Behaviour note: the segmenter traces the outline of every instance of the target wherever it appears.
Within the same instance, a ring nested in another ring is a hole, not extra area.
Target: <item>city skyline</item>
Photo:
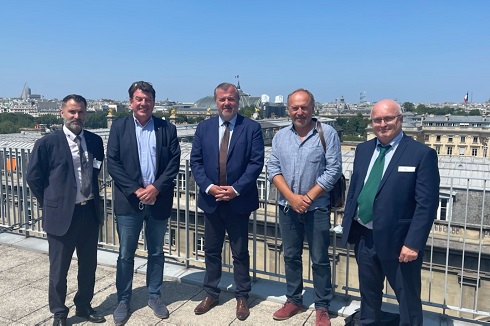
[[[0,21],[0,39],[3,50],[0,55],[0,96],[5,97],[18,97],[26,81],[32,92],[50,98],[61,98],[70,93],[78,93],[90,99],[109,98],[123,101],[127,99],[127,89],[132,81],[145,80],[152,82],[157,92],[157,100],[192,102],[211,94],[214,87],[222,81],[240,82],[243,90],[254,96],[268,94],[272,99],[300,87],[310,89],[318,102],[333,102],[343,96],[348,103],[358,103],[362,92],[366,101],[374,102],[384,98],[392,98],[402,102],[461,102],[468,91],[470,102],[486,102],[490,97],[488,86],[490,46],[486,40],[490,24],[486,18],[490,3],[480,0],[463,3],[452,1],[432,1],[428,3],[418,0],[407,3],[384,1],[372,2],[354,1],[343,3],[314,2],[297,4],[291,1],[269,3],[252,0],[235,6],[221,0],[212,2],[190,1],[170,2],[148,1],[146,7],[127,1],[117,1],[76,3],[60,1],[39,2],[30,0],[3,3],[3,15]]]

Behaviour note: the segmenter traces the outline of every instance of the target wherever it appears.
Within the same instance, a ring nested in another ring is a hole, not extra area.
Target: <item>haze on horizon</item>
[[[401,102],[462,102],[467,90],[472,102],[483,102],[490,99],[489,81],[490,73],[490,45],[488,41],[490,1],[480,0],[467,2],[414,0],[409,2],[396,2],[384,0],[373,2],[358,0],[342,2],[316,1],[300,3],[288,0],[279,2],[251,0],[246,2],[208,1],[147,1],[145,6],[131,1],[100,1],[88,0],[83,2],[19,0],[3,3],[0,24],[0,97],[18,97],[26,81],[34,93],[50,98],[61,98],[70,93],[78,93],[90,99],[108,98],[126,101],[128,88],[132,81],[143,80],[152,82],[157,92],[157,100],[194,101],[211,94],[217,84],[224,81],[237,82],[237,74],[243,90],[254,96],[268,94],[272,99],[277,95],[286,95],[300,86],[312,91],[318,102],[331,102],[343,96],[348,103],[359,102],[360,92],[365,92],[365,100],[372,102],[391,97]]]

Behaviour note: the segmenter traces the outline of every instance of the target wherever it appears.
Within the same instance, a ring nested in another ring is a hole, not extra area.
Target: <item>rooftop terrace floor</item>
[[[247,320],[243,321],[238,320],[235,315],[236,302],[233,295],[232,284],[232,274],[224,273],[220,286],[225,290],[221,293],[219,305],[206,314],[198,316],[193,312],[196,305],[201,301],[205,294],[201,286],[205,271],[198,269],[187,269],[182,266],[169,262],[165,263],[165,281],[163,286],[162,297],[170,312],[170,318],[162,320],[156,317],[147,305],[147,291],[145,285],[145,258],[136,258],[130,320],[125,325],[254,325],[275,324],[283,326],[290,325],[315,325],[315,312],[313,308],[311,294],[305,293],[305,305],[309,305],[304,311],[288,320],[279,322],[273,320],[272,315],[284,302],[285,283],[261,279],[253,284],[249,300],[251,314]],[[51,325],[53,321],[48,305],[48,279],[49,263],[47,253],[48,245],[46,240],[37,238],[26,238],[17,234],[5,233],[0,235],[0,325]],[[117,253],[99,249],[95,291],[92,306],[100,313],[106,317],[106,325],[114,325],[112,314],[117,304],[115,286]],[[344,298],[340,296],[332,300],[330,310],[332,325],[345,325],[345,316],[350,315],[359,305],[358,301],[352,300],[347,305]],[[68,324],[91,324],[74,315],[73,298],[77,289],[76,277],[77,273],[77,262],[74,256],[68,277],[68,292],[66,304],[70,309]],[[440,320],[439,315],[426,312],[424,325],[478,325],[456,320]]]

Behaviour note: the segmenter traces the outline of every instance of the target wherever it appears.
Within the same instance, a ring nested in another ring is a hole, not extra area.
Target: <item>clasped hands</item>
[[[152,184],[151,184],[143,188],[139,188],[134,192],[138,198],[141,202],[149,204],[153,204],[156,200],[157,197],[159,193],[159,190],[155,188]]]
[[[232,186],[221,186],[213,185],[209,190],[209,194],[210,194],[216,198],[216,201],[228,201],[238,196]]]
[[[294,194],[290,197],[288,201],[292,209],[299,214],[305,214],[312,203],[312,201],[305,195]]]

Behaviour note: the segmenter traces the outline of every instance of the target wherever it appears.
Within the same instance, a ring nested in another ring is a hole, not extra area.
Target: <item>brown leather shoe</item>
[[[290,301],[288,300],[283,306],[283,307],[276,311],[273,315],[273,319],[275,320],[279,320],[279,321],[288,319],[298,313],[302,311],[303,307],[300,305],[301,306],[296,305]]]
[[[323,308],[321,308],[316,310],[316,320],[315,325],[318,326],[330,326],[331,324],[327,309]]]
[[[200,302],[194,310],[194,311],[196,315],[200,315],[205,313],[209,311],[212,307],[216,306],[219,302],[219,299],[211,297],[212,296],[206,295],[204,299]]]
[[[237,302],[236,315],[237,318],[242,321],[246,319],[247,319],[250,314],[250,313],[247,300],[246,298],[237,298]]]

